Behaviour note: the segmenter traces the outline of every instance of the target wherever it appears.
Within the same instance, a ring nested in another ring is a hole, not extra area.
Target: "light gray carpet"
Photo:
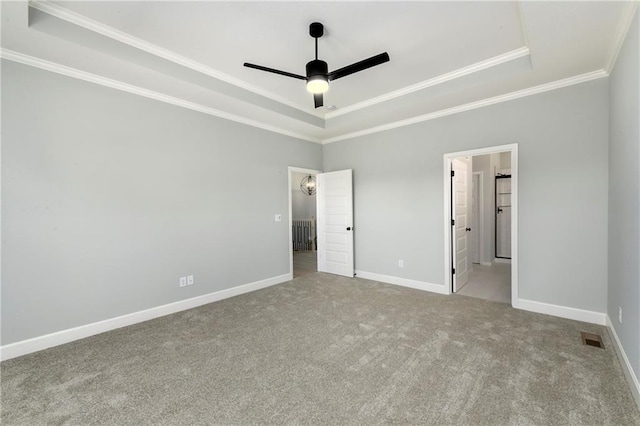
[[[550,424],[627,425],[640,424],[640,417],[605,328],[512,309],[508,305],[460,296],[445,296],[358,279],[349,279],[316,273],[277,286],[86,339],[2,363],[2,424],[301,424],[404,424],[545,425]],[[603,334],[606,350],[582,345],[579,331]]]

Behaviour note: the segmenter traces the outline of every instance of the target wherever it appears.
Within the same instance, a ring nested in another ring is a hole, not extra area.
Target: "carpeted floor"
[[[2,363],[2,424],[286,424],[378,424],[569,425],[639,425],[640,418],[605,327],[516,310],[505,304],[460,296],[445,296],[359,279],[349,279],[317,273],[266,289],[103,334]],[[606,350],[582,345],[580,331],[603,334]]]

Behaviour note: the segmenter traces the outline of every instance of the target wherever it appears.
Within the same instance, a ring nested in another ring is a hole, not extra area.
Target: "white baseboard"
[[[499,258],[494,258],[494,263],[498,263],[511,264],[511,259]]]
[[[607,315],[602,313],[557,305],[523,299],[518,299],[516,308],[528,311],[545,314],[585,322],[601,325],[606,325],[606,319]]]
[[[391,284],[427,291],[442,294],[450,294],[444,285],[434,284],[420,281],[385,275],[363,271],[356,271],[356,277]]]
[[[640,382],[638,377],[635,373],[627,356],[616,332],[610,317],[607,315],[606,319],[608,328],[613,338],[615,349],[621,363],[624,374],[631,388],[632,394],[639,409],[640,409]]]
[[[492,266],[492,262],[480,262],[481,265],[486,266]]]
[[[60,331],[2,346],[0,350],[0,360],[6,360],[77,340],[112,330],[193,308],[210,303],[261,289],[291,280],[291,273],[282,275],[191,298],[113,318]]]

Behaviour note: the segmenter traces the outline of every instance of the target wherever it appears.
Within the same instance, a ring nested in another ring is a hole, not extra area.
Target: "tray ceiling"
[[[2,57],[9,59],[274,131],[318,142],[331,142],[366,133],[607,76],[637,3],[633,2],[179,2],[32,2],[2,2]],[[304,65],[314,57],[314,42],[308,33],[308,24],[317,20],[325,25],[325,36],[319,39],[319,56],[333,70],[387,50],[392,61],[332,82],[322,109],[314,109],[311,95],[305,90],[304,82],[243,67],[245,61],[304,75]]]

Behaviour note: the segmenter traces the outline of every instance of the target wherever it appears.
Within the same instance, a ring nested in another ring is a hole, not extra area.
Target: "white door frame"
[[[511,236],[512,253],[511,266],[511,305],[515,308],[519,306],[518,289],[518,198],[518,143],[443,154],[443,160],[444,226],[444,279],[446,294],[452,294],[452,283],[451,270],[452,266],[451,241],[451,201],[450,172],[452,159],[457,157],[474,156],[504,152],[511,152],[512,196],[512,216],[511,227],[512,231]]]
[[[292,230],[292,173],[307,173],[315,176],[316,175],[323,172],[322,171],[311,169],[289,166],[288,169],[288,222],[289,229],[288,230],[289,264],[289,275],[288,279],[291,280],[293,279],[293,245],[292,243],[293,239]]]

